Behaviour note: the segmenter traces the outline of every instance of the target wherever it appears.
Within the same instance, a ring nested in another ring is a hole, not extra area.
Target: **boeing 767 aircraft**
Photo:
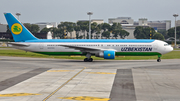
[[[13,37],[15,42],[8,43],[11,47],[27,51],[29,51],[42,54],[51,55],[85,55],[87,58],[84,59],[85,62],[91,62],[94,60],[90,57],[92,56],[101,57],[105,59],[115,59],[115,56],[152,56],[157,55],[158,57],[157,62],[161,62],[161,57],[162,55],[172,51],[173,49],[172,47],[165,42],[158,40],[153,40],[145,39],[147,40],[137,39],[39,39],[37,38],[29,31],[10,13],[4,13],[6,19]]]

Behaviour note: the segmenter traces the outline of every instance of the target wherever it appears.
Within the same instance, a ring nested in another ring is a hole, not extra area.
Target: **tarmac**
[[[0,101],[180,101],[180,59],[164,59],[160,62],[156,62],[156,60],[95,60],[92,62],[83,62],[83,60],[73,60],[57,59],[47,58],[49,59],[41,58],[12,57],[0,56]]]

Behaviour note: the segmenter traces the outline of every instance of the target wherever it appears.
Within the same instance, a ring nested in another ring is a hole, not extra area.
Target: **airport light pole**
[[[86,13],[89,15],[89,39],[91,39],[91,20],[90,16],[94,13],[91,12]]]
[[[18,15],[18,19],[19,21],[19,17],[21,14],[20,13],[16,13],[17,17]]]
[[[174,14],[173,16],[175,17],[175,44],[174,48],[176,48],[176,17],[178,17],[178,14]]]

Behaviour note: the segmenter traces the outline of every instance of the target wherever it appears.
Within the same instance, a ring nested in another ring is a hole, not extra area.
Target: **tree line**
[[[87,21],[80,21],[76,23],[70,22],[61,22],[58,26],[58,28],[52,27],[54,28],[45,28],[40,31],[43,33],[47,33],[49,31],[53,33],[53,38],[58,37],[61,39],[65,38],[64,37],[64,33],[66,33],[63,31],[68,31],[66,32],[70,33],[70,38],[72,38],[72,32],[75,31],[76,35],[76,39],[89,39],[89,22]],[[117,39],[119,35],[123,40],[126,36],[130,35],[128,34],[130,33],[122,29],[122,27],[120,23],[113,23],[113,25],[111,25],[107,23],[97,24],[96,22],[92,22],[94,23],[91,23],[91,38],[94,37],[94,39],[98,39],[98,37],[101,37],[101,39],[110,39],[111,32],[112,34],[111,38],[112,37],[113,39]]]
[[[165,29],[163,30],[164,29],[158,30],[157,29],[157,33],[154,29],[155,28],[147,27],[138,26],[137,28],[136,26],[134,33],[134,37],[137,39],[150,39],[150,37],[153,39],[164,40],[169,38],[172,37],[174,38],[175,29],[174,27],[169,29],[166,31]],[[176,29],[176,36],[177,36],[176,38],[180,40],[180,27],[179,25]]]
[[[166,32],[166,34],[169,38],[170,37],[174,37],[175,36],[174,32],[175,34],[175,27],[171,28]],[[179,39],[180,41],[180,26],[177,26],[176,29],[176,39]]]
[[[154,28],[148,27],[137,26],[135,29],[134,33],[134,37],[137,39],[152,39],[165,40],[164,36],[160,33],[155,31]]]
[[[76,23],[72,22],[62,22],[57,26],[59,27],[46,28],[46,27],[41,30],[40,33],[46,33],[50,31],[52,33],[53,37],[53,38],[58,37],[61,39],[64,39],[64,31],[66,31],[71,34],[69,38],[73,38],[72,37],[73,30],[76,34],[76,39],[88,39],[89,37],[89,22],[87,21],[80,21]],[[107,23],[105,23],[97,24],[96,22],[92,22],[94,23],[91,23],[91,33],[95,35],[91,35],[91,39],[93,37],[96,39],[110,39],[110,36],[112,39],[116,39],[119,37],[123,39],[130,35],[128,31],[122,29],[122,27],[120,23],[114,23],[111,25]],[[158,30],[158,32],[155,31],[154,28],[149,27],[137,26],[134,31],[134,37],[137,39],[148,39],[152,38],[153,39],[164,40],[170,37],[174,37],[174,33],[175,29],[174,27],[166,31],[167,30]],[[30,32],[34,33],[38,33],[40,29],[38,25],[34,24],[26,23],[24,23],[24,25]],[[177,39],[180,39],[180,26],[177,26]],[[7,33],[10,33],[9,27],[7,25]]]

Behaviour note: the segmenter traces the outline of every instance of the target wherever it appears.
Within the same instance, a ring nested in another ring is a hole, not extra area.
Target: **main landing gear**
[[[89,53],[87,53],[86,56],[87,58],[84,59],[84,62],[92,62],[94,60],[91,58],[91,54]]]
[[[94,60],[92,58],[88,58],[90,59],[86,58],[85,57],[84,62],[92,62]]]
[[[158,57],[157,62],[161,62],[161,55],[158,55]]]

